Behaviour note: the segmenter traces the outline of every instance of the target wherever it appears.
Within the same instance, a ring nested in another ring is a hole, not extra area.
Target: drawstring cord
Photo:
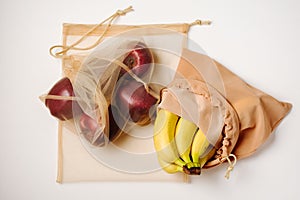
[[[200,20],[198,19],[188,25],[191,26],[189,27],[196,25],[201,25],[199,26],[204,25],[211,25],[212,21],[208,20]]]
[[[231,178],[230,177],[230,173],[234,168],[235,164],[236,166],[237,159],[235,155],[233,154],[229,154],[229,155],[225,157],[220,161],[224,162],[226,159],[227,161],[229,164],[229,165],[226,172],[225,177],[227,179]],[[234,158],[233,159],[233,161],[230,160],[230,157]]]
[[[111,25],[114,20],[120,16],[126,15],[129,12],[133,11],[133,10],[132,6],[129,6],[129,7],[123,10],[118,10],[112,15],[100,23],[95,26],[86,33],[78,40],[71,45],[69,46],[60,45],[56,45],[52,46],[49,50],[50,54],[51,55],[56,58],[60,58],[66,53],[70,50],[88,50],[93,48],[97,46],[101,41]],[[84,48],[76,47],[76,45],[80,44],[86,37],[106,22],[108,22],[102,34],[95,43],[89,46]],[[56,49],[62,49],[59,51],[54,53],[53,50]]]
[[[129,12],[134,11],[131,5],[129,7],[123,10],[118,10],[112,15],[100,23],[96,25],[83,35],[77,41],[70,45],[69,46],[65,45],[55,45],[51,47],[50,47],[49,51],[50,55],[56,58],[62,58],[64,54],[68,52],[70,50],[80,50],[84,51],[85,50],[89,50],[97,46],[102,40],[109,29],[109,28],[114,20],[121,16],[125,15]],[[89,35],[106,22],[108,22],[103,32],[100,36],[95,43],[87,47],[75,47],[79,44]],[[210,25],[212,22],[208,20],[200,20],[198,19],[193,22],[188,24],[190,26],[189,27],[197,25],[201,26],[202,25]],[[55,52],[53,51],[57,49],[61,49],[59,51]]]

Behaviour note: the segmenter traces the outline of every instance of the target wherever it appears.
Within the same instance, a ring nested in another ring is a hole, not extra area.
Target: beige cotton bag
[[[233,168],[237,160],[251,155],[262,145],[291,109],[292,105],[289,103],[279,101],[267,94],[255,88],[248,84],[221,64],[204,54],[186,49],[184,49],[177,70],[177,75],[169,86],[162,91],[162,100],[159,107],[170,111],[176,114],[192,121],[202,129],[210,142],[217,150],[213,158],[205,164],[204,168],[212,167],[227,161],[230,163],[226,176],[228,178],[230,172]]]
[[[146,139],[137,139],[126,134],[122,135],[115,143],[116,149],[112,150],[106,147],[101,149],[92,147],[83,140],[78,133],[76,122],[70,120],[68,121],[59,121],[58,134],[58,169],[57,182],[98,181],[175,181],[180,182],[185,180],[182,174],[170,175],[161,170],[157,162],[152,137],[146,137]],[[125,41],[129,40],[133,37],[144,42],[153,49],[155,55],[160,55],[155,58],[160,65],[174,68],[169,71],[175,72],[179,62],[182,49],[186,47],[187,43],[186,39],[190,26],[195,25],[209,24],[209,22],[197,20],[193,23],[171,24],[121,25],[112,25],[113,20],[119,16],[123,15],[132,10],[130,7],[122,11],[118,11],[113,15],[99,25],[75,24],[63,24],[63,38],[62,45],[53,46],[50,50],[51,55],[62,59],[62,64],[63,76],[69,77],[75,88],[81,87],[79,74],[86,70],[93,55],[98,52],[105,53],[101,48],[107,44],[114,44],[118,44],[118,39]],[[137,158],[141,159],[140,166],[134,169],[124,165],[118,166],[122,162],[128,162],[131,160],[120,161],[115,158],[111,162],[100,156],[118,151],[119,160],[125,159],[122,153],[130,152],[127,154],[138,155],[143,155]],[[146,132],[152,135],[152,124],[147,127],[138,128],[135,132]],[[175,73],[164,79],[164,84],[168,84],[174,77]],[[145,154],[149,155],[149,160],[142,159]],[[110,38],[117,38],[117,41],[110,42]],[[149,167],[143,171],[143,166],[147,166],[149,163]],[[164,47],[162,43],[169,45],[168,47]],[[157,72],[153,72],[153,74],[162,74]],[[162,78],[154,76],[157,79]],[[82,94],[76,94],[77,97]],[[116,161],[118,163],[109,163]],[[166,49],[170,49],[169,53]]]

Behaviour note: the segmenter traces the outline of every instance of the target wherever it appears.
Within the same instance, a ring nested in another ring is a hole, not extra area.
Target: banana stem
[[[201,168],[199,167],[194,167],[188,168],[187,166],[183,166],[183,170],[185,174],[190,175],[200,175],[201,173]]]

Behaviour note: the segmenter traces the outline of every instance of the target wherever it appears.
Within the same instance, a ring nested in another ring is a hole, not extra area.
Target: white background
[[[296,0],[253,0],[245,1],[237,0],[217,1],[187,0],[183,1],[163,0],[139,1],[141,0],[123,1],[87,0],[83,1],[73,0],[53,0],[49,1],[37,0],[1,0],[0,5],[0,68],[1,113],[0,122],[0,200],[15,199],[128,199],[208,199],[300,199],[299,182],[299,147],[300,133],[298,127],[300,123],[299,105],[300,101],[299,67],[300,47],[300,2]],[[130,5],[136,10],[116,22],[124,24],[191,22],[197,18],[214,20],[212,27],[193,27],[190,33],[190,38],[201,45],[209,55],[222,63],[249,83],[283,101],[291,102],[294,106],[290,114],[285,118],[269,141],[254,155],[237,163],[229,181],[224,180],[225,166],[208,170],[190,184],[169,183],[104,182],[61,184],[56,183],[57,135],[57,123],[37,97],[46,92],[61,76],[60,61],[51,57],[48,53],[49,46],[61,43],[62,22],[85,23],[97,23],[109,16],[117,9],[125,8]]]

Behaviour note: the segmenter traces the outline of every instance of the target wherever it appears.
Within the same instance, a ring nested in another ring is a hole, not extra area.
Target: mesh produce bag
[[[76,101],[87,116],[97,120],[98,128],[95,134],[85,136],[80,126],[80,117],[65,121],[59,121],[58,140],[59,147],[58,156],[58,182],[91,181],[183,181],[181,174],[169,175],[162,171],[158,165],[152,139],[152,118],[146,122],[142,122],[146,126],[140,126],[130,120],[125,122],[115,121],[122,124],[120,133],[114,142],[109,142],[110,131],[109,120],[109,107],[114,104],[114,91],[123,85],[122,83],[128,81],[128,77],[138,82],[155,97],[159,98],[161,88],[173,80],[179,62],[182,49],[187,47],[187,34],[190,26],[197,24],[207,24],[208,22],[197,21],[191,24],[186,23],[180,24],[128,25],[111,25],[112,20],[125,13],[123,11],[118,11],[106,20],[107,24],[90,25],[78,24],[63,24],[63,44],[54,46],[50,49],[51,54],[62,59],[63,75],[69,78],[73,84],[75,97],[71,99]],[[145,45],[151,52],[154,64],[150,64],[149,71],[142,77],[136,76],[128,71],[122,62],[129,52],[140,44]],[[119,74],[123,69],[125,75],[120,78]],[[46,95],[46,99],[56,98],[52,96]],[[130,12],[130,8],[125,11]],[[128,120],[128,115],[124,117]]]

